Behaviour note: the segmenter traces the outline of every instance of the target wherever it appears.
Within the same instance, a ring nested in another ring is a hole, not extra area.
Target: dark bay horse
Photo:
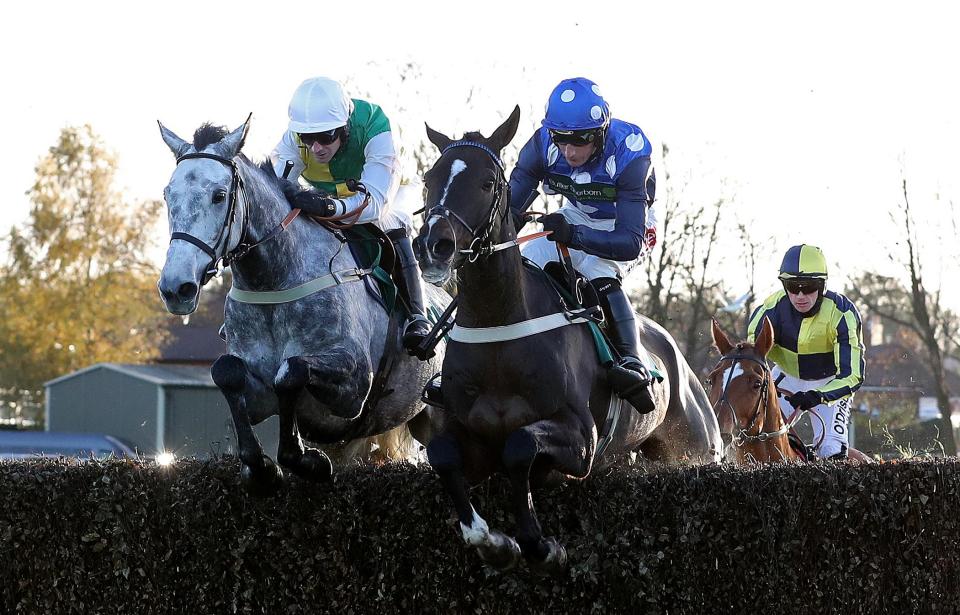
[[[241,153],[250,120],[232,132],[206,124],[196,131],[192,144],[160,125],[161,135],[178,161],[165,192],[171,238],[158,286],[167,310],[178,315],[195,311],[201,289],[221,261],[230,263],[234,283],[225,305],[226,351],[211,368],[213,379],[226,397],[236,429],[242,477],[247,488],[258,493],[270,493],[279,487],[283,472],[264,452],[252,427],[272,415],[279,415],[280,439],[277,460],[287,470],[315,482],[329,478],[333,467],[324,452],[304,445],[303,440],[318,444],[348,442],[401,428],[423,408],[418,396],[426,380],[439,369],[441,352],[430,362],[421,362],[396,349],[395,320],[365,287],[364,278],[374,273],[358,261],[335,232],[304,216],[296,217],[268,160],[256,166]],[[450,299],[438,289],[428,289],[427,304],[441,308]],[[378,369],[386,353],[393,368]],[[389,375],[389,382],[377,380],[377,374]]]
[[[414,244],[425,280],[440,285],[456,273],[459,305],[443,365],[442,391],[446,406],[446,424],[427,447],[428,458],[453,501],[464,539],[490,564],[503,570],[515,564],[522,553],[532,567],[552,573],[564,569],[566,552],[555,539],[544,537],[534,509],[530,488],[555,477],[585,478],[593,468],[609,464],[616,455],[638,450],[651,460],[698,463],[719,461],[720,441],[716,421],[703,388],[666,331],[648,319],[640,318],[640,340],[652,354],[665,380],[653,386],[657,409],[643,416],[635,412],[622,402],[611,394],[589,325],[567,314],[544,272],[523,264],[507,202],[508,185],[499,153],[514,136],[519,122],[519,108],[488,138],[473,132],[456,141],[427,127],[429,140],[442,151],[437,163],[425,174],[426,220]],[[497,472],[505,473],[512,485],[512,505],[517,525],[516,539],[490,528],[471,504],[467,487]],[[598,437],[604,450],[598,456]]]
[[[709,376],[710,400],[717,418],[724,445],[724,458],[737,464],[762,463],[786,461],[806,461],[806,457],[791,445],[788,435],[804,413],[799,411],[787,422],[782,415],[777,388],[765,357],[774,344],[774,331],[769,319],[764,318],[760,333],[754,345],[744,341],[732,342],[716,321],[712,321],[712,337],[721,357]],[[848,447],[848,458],[861,463],[871,463],[875,461],[862,452]]]

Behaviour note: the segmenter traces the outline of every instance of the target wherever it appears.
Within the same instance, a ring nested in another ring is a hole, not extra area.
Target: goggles
[[[789,293],[795,295],[803,294],[804,295],[817,293],[823,290],[824,286],[823,281],[813,280],[785,280],[783,283],[784,289]]]
[[[549,131],[552,142],[558,146],[567,144],[575,146],[581,146],[593,143],[599,139],[600,135],[600,129],[593,129],[574,131],[551,130]]]
[[[306,147],[311,147],[316,143],[324,146],[332,144],[338,139],[339,139],[343,131],[342,126],[329,131],[313,133],[299,133],[300,140]]]

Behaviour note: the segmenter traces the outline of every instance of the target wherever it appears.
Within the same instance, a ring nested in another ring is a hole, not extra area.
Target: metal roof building
[[[229,408],[222,394],[213,382],[207,365],[145,365],[100,363],[60,377],[45,383],[46,429],[50,431],[94,432],[111,434],[134,444],[142,455],[152,456],[162,452],[171,452],[178,456],[204,456],[236,453],[236,437]],[[278,439],[276,417],[256,427],[258,435],[268,454],[276,454]]]

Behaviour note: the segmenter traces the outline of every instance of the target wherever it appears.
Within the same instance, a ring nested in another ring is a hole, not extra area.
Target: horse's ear
[[[774,331],[770,319],[764,315],[762,323],[761,330],[757,338],[754,346],[757,353],[765,357],[772,347],[774,340]]]
[[[191,144],[185,141],[168,129],[158,120],[158,125],[160,129],[161,135],[164,141],[171,150],[176,158],[179,158],[186,153],[192,148]]]
[[[241,150],[248,132],[252,115],[251,111],[243,125],[227,135],[219,142],[218,147],[223,157],[231,159],[237,155]]]
[[[426,130],[429,141],[435,145],[439,150],[443,151],[452,141],[452,139],[433,129],[429,125],[425,123]]]
[[[726,355],[734,348],[726,334],[721,328],[715,318],[711,320],[712,335],[714,342],[721,355]]]
[[[498,152],[511,142],[517,132],[520,116],[520,107],[516,105],[514,110],[504,123],[498,127],[487,141]]]

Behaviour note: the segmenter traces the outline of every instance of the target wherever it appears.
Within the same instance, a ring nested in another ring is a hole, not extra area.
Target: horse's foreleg
[[[282,482],[282,472],[272,460],[264,454],[262,447],[254,431],[247,406],[252,387],[251,382],[252,376],[241,359],[233,355],[221,355],[211,368],[211,376],[225,397],[230,408],[237,436],[238,453],[241,463],[241,479],[246,489],[257,495],[268,495],[276,492]]]
[[[518,526],[517,539],[523,554],[533,568],[545,573],[556,574],[562,572],[566,565],[566,551],[554,538],[544,538],[533,504],[530,488],[530,471],[545,474],[551,470],[578,477],[586,476],[590,468],[590,460],[587,455],[587,437],[578,427],[559,423],[551,420],[544,420],[524,427],[510,434],[506,441],[503,453],[503,463],[511,482],[513,506]]]
[[[304,446],[300,436],[297,420],[297,403],[313,380],[320,381],[315,371],[311,370],[310,357],[293,357],[286,360],[275,378],[274,387],[277,392],[279,403],[279,447],[277,458],[281,465],[300,477],[317,482],[327,481],[332,476],[332,464],[328,456],[320,450]]]
[[[497,531],[491,531],[485,520],[479,515],[470,502],[468,486],[463,467],[463,451],[461,445],[454,436],[448,433],[442,433],[431,440],[427,447],[427,455],[430,464],[437,473],[444,488],[452,500],[458,517],[463,538],[466,543],[477,548],[482,559],[488,564],[500,570],[506,570],[513,567],[520,558],[520,550],[515,540]]]

